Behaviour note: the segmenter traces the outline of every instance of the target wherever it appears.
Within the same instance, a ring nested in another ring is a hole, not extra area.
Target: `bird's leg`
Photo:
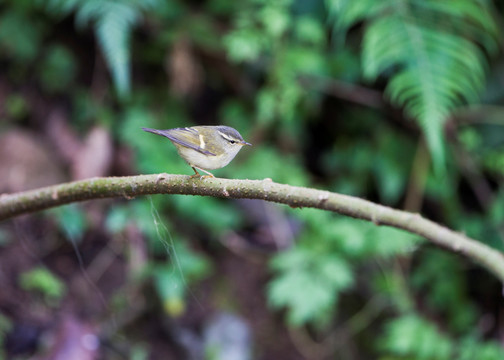
[[[191,178],[195,178],[197,177],[201,179],[208,178],[215,178],[215,176],[211,173],[205,170],[198,167],[192,166],[191,164],[192,169],[194,170],[195,174],[191,176]],[[209,175],[201,175],[197,170],[197,169],[202,171],[208,174]]]
[[[190,176],[191,178],[195,178],[197,177],[201,178],[202,175],[200,174],[199,173],[196,169],[195,167],[191,166],[195,173],[195,174]]]

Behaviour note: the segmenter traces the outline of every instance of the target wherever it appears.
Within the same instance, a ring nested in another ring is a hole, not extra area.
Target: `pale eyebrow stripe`
[[[218,132],[221,136],[229,141],[236,141],[236,139],[226,134],[221,132],[222,131],[218,131]]]

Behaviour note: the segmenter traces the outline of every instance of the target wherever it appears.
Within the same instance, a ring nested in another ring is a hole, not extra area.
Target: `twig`
[[[407,191],[406,194],[406,198],[404,202],[404,209],[408,211],[418,211],[422,206],[427,177],[429,170],[430,158],[427,146],[424,138],[420,138],[417,147],[414,159]]]
[[[326,78],[318,76],[303,75],[299,77],[300,83],[304,86],[347,101],[361,105],[377,109],[382,109],[386,107],[386,103],[383,99],[383,95],[381,92],[355,84],[338,80],[331,78]]]
[[[460,253],[483,266],[504,283],[504,255],[486,245],[424,218],[418,214],[397,210],[354,197],[326,191],[275,183],[271,179],[259,180],[236,180],[216,178],[202,179],[192,178],[188,176],[164,174],[160,175],[144,175],[124,177],[95,178],[57,185],[19,193],[0,195],[0,221],[24,214],[74,202],[101,198],[124,197],[128,199],[147,194],[179,194],[209,196],[228,198],[239,198],[258,199],[285,204],[295,208],[310,207],[334,212],[356,218],[371,221],[377,225],[387,225],[420,235],[435,244],[456,253]]]

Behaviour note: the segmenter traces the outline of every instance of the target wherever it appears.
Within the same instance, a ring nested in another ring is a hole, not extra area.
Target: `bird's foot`
[[[211,178],[215,178],[215,176],[211,173],[203,169],[192,166],[193,170],[194,170],[195,174],[191,176],[191,179],[196,178],[202,179]],[[198,169],[204,172],[209,175],[202,175],[196,170]]]
[[[196,178],[202,180],[200,179],[214,178],[216,177],[212,174],[207,175],[203,175],[198,173],[198,174],[191,175],[190,177],[191,179],[195,179]]]

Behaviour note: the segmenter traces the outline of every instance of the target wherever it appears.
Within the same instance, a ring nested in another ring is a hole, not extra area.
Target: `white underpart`
[[[187,162],[192,166],[196,167],[202,170],[211,170],[221,168],[227,165],[236,155],[243,146],[234,146],[225,150],[223,153],[215,156],[213,155],[204,154],[194,149],[176,144],[175,144],[179,153],[183,159]]]

